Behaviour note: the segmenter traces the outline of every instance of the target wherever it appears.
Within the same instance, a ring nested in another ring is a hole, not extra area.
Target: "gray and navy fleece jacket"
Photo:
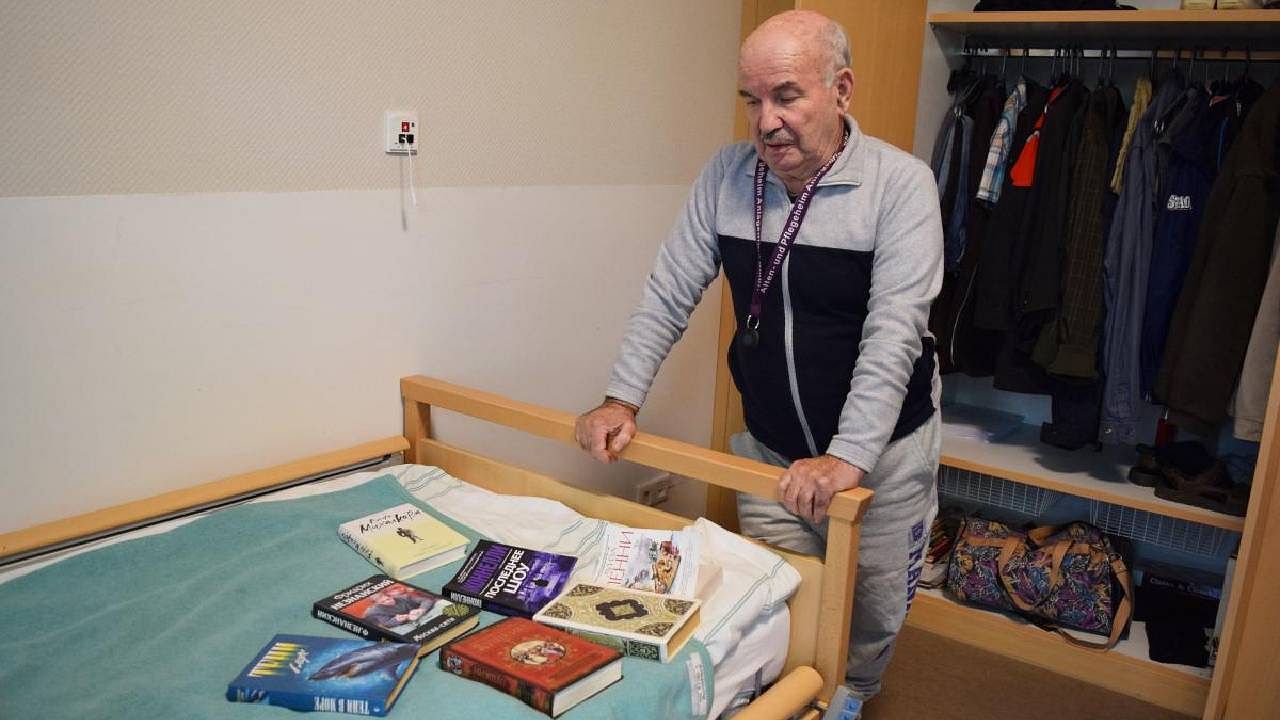
[[[728,364],[742,397],[747,428],[763,444],[791,460],[828,453],[871,472],[887,443],[910,433],[933,415],[932,385],[935,374],[933,344],[926,327],[929,308],[941,285],[943,242],[937,188],[928,165],[879,139],[861,134],[853,118],[845,116],[850,134],[845,150],[818,185],[802,227],[764,301],[758,346],[748,350],[731,343]],[[662,361],[685,330],[690,314],[722,265],[731,288],[737,326],[743,326],[754,286],[753,176],[757,154],[749,142],[725,147],[704,167],[668,240],[661,248],[639,305],[630,318],[606,394],[641,406]],[[770,172],[766,179],[761,262],[769,260],[792,204],[784,184]]]

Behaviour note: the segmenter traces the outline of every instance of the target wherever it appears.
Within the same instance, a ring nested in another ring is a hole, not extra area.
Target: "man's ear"
[[[847,112],[850,105],[855,84],[855,78],[851,68],[846,67],[837,72],[833,84],[836,94],[837,104],[842,112]]]

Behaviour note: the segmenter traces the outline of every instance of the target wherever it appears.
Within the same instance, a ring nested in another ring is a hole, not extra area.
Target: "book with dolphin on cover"
[[[271,704],[296,710],[340,712],[363,715],[384,716],[393,706],[400,692],[419,662],[418,645],[302,635],[279,634],[258,651],[254,658],[228,686],[226,696],[230,701]]]

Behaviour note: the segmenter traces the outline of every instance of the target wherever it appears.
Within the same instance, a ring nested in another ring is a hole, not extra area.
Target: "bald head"
[[[739,95],[744,99],[749,131],[759,156],[793,193],[797,193],[804,184],[841,146],[845,126],[843,118],[848,109],[855,81],[849,65],[849,47],[844,32],[837,23],[815,12],[789,11],[770,18],[756,29],[743,43],[738,62]]]
[[[833,83],[836,75],[841,69],[851,67],[851,52],[847,35],[840,24],[817,12],[804,10],[791,10],[770,17],[755,29],[743,43],[740,52],[740,61],[749,54],[775,51],[780,45],[791,46],[792,52],[805,54],[822,69],[825,83],[829,85]]]

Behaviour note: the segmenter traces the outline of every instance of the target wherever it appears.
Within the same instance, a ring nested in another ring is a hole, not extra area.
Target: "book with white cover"
[[[386,574],[395,579],[402,579],[461,559],[466,555],[467,541],[464,536],[413,504],[406,503],[341,524],[337,530],[340,538]]]
[[[664,662],[669,662],[698,628],[701,600],[651,593],[617,587],[576,583],[536,614],[534,620],[578,635],[592,641],[615,649],[625,655]]]
[[[604,549],[601,562],[594,579],[596,583],[662,594],[670,594],[688,597],[695,596],[699,571],[700,545],[698,537],[692,532],[680,530],[637,529],[611,524],[607,527],[603,540]]]

